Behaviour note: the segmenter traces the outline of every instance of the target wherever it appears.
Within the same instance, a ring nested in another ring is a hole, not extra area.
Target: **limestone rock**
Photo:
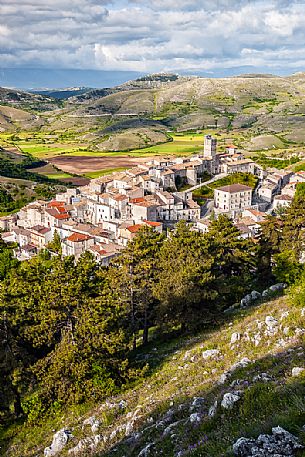
[[[303,449],[303,447],[298,441],[296,437],[280,427],[276,427],[272,429],[272,435],[260,435],[257,439],[239,438],[233,445],[233,451],[235,456],[244,457],[293,457],[297,450]]]
[[[190,415],[189,419],[192,424],[199,424],[201,422],[201,418],[200,414],[196,413],[194,413]]]
[[[231,409],[238,400],[240,400],[240,396],[234,393],[228,393],[224,394],[221,404],[221,406],[225,409]]]
[[[100,421],[94,416],[91,416],[83,422],[83,427],[88,426],[92,427],[91,428],[92,433],[95,434],[97,433],[100,425]]]
[[[231,344],[234,344],[241,339],[241,337],[240,333],[236,332],[234,332],[231,336]]]
[[[276,319],[272,316],[267,316],[265,320],[265,323],[268,329],[269,330],[273,330],[274,328],[278,326],[278,320]]]
[[[73,436],[71,432],[64,428],[54,434],[51,446],[44,449],[44,456],[47,457],[52,457],[58,455],[64,448],[68,442]]]
[[[252,363],[251,360],[246,357],[244,358],[243,358],[238,362],[232,365],[229,371],[231,373],[237,369],[242,368],[244,368],[251,363]]]
[[[292,376],[295,377],[299,376],[299,375],[305,371],[305,369],[302,367],[293,367],[292,370]]]
[[[202,397],[194,397],[192,404],[192,407],[195,408],[199,408],[203,406],[205,402],[205,399]]]
[[[100,435],[96,435],[92,438],[85,438],[79,441],[77,445],[68,451],[68,455],[84,455],[84,453],[88,450],[93,451],[97,445],[101,440],[101,436]]]
[[[250,306],[252,302],[252,298],[251,294],[246,295],[242,300],[241,299],[240,306],[243,308]]]
[[[220,355],[220,351],[216,349],[211,349],[209,350],[205,350],[202,354],[203,359],[206,359],[215,358]]]
[[[277,292],[282,291],[288,286],[284,283],[277,283],[277,284],[270,286],[269,289],[271,292]]]
[[[218,401],[216,400],[213,405],[209,408],[208,415],[210,417],[214,417],[217,411],[218,403]]]
[[[149,455],[150,451],[150,450],[152,447],[154,443],[151,443],[146,446],[146,447],[142,449],[138,455],[138,457],[147,457]]]
[[[254,291],[251,292],[251,297],[252,301],[256,301],[260,299],[261,298],[261,294],[259,292],[254,290]]]

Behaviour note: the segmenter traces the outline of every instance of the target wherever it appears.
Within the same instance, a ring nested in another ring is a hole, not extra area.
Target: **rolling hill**
[[[10,112],[6,118],[3,112],[2,130],[9,131],[15,129],[39,129],[43,132],[69,130],[81,139],[85,135],[85,142],[90,150],[105,151],[119,151],[145,147],[167,141],[166,131],[193,131],[213,128],[221,132],[240,132],[241,138],[240,147],[253,150],[280,149],[291,146],[303,146],[305,142],[305,74],[301,73],[286,77],[280,77],[269,75],[244,75],[236,77],[218,79],[195,77],[180,77],[176,75],[152,75],[132,81],[110,89],[98,89],[68,98],[65,102],[38,95],[9,91],[0,92],[0,102],[15,108],[21,108],[32,113],[35,107],[36,119],[30,118],[28,114]],[[13,119],[19,114],[18,122]],[[62,103],[61,109],[57,103]]]

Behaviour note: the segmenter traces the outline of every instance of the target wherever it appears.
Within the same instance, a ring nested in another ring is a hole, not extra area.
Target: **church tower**
[[[204,140],[204,158],[209,158],[207,159],[215,158],[216,154],[217,144],[217,139],[214,138],[210,135],[205,135]]]

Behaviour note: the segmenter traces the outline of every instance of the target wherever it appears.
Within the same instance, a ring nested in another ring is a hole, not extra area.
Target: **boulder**
[[[92,438],[85,438],[79,441],[77,445],[68,451],[68,455],[81,455],[79,456],[85,455],[85,454],[88,450],[93,451],[97,445],[101,440],[101,436],[100,435],[96,435]]]
[[[181,422],[182,422],[184,421],[181,420],[177,421],[171,424],[166,428],[165,429],[163,433],[163,436],[167,436],[172,433],[173,429],[178,426]]]
[[[278,326],[278,320],[276,319],[272,316],[267,316],[265,320],[265,323],[268,329],[269,330],[273,330],[274,328]]]
[[[257,439],[239,438],[233,445],[233,452],[235,456],[244,457],[286,457],[293,457],[296,451],[303,449],[303,447],[295,436],[280,427],[272,428],[272,435],[260,435]]]
[[[52,457],[58,455],[64,448],[68,442],[73,436],[71,432],[67,429],[63,428],[54,434],[51,446],[44,449],[44,456],[47,457]]]
[[[252,363],[252,361],[246,357],[244,358],[243,358],[238,362],[237,362],[231,366],[229,372],[231,373],[235,371],[235,370],[240,368],[244,368],[251,363]]]
[[[194,414],[191,414],[189,418],[190,422],[190,423],[195,424],[199,424],[201,422],[201,418],[200,414],[196,413],[192,413]]]
[[[138,457],[147,457],[149,455],[150,451],[150,450],[152,447],[154,443],[151,443],[149,444],[142,449],[138,455]]]
[[[299,376],[299,375],[305,371],[305,369],[302,367],[293,367],[292,370],[292,376],[295,377]]]
[[[270,296],[270,292],[269,289],[267,289],[263,291],[261,295],[263,299],[265,299],[269,297]]]
[[[218,383],[222,385],[223,384],[229,379],[230,375],[230,373],[226,372],[224,372],[220,377],[218,381]]]
[[[236,402],[240,400],[240,396],[234,393],[227,393],[225,394],[224,395],[221,404],[221,406],[225,409],[232,409],[232,408]]]
[[[231,341],[230,339],[231,344],[234,344],[241,339],[241,337],[240,333],[236,332],[234,332],[231,336]]]
[[[205,402],[205,399],[202,397],[194,397],[192,404],[192,407],[195,408],[199,408],[203,406]]]
[[[95,416],[91,416],[83,422],[83,427],[88,426],[92,427],[91,428],[92,433],[95,434],[98,432],[100,424],[100,422]]]
[[[254,290],[255,291],[252,291],[250,295],[251,295],[251,297],[252,301],[256,301],[260,299],[261,299],[261,295],[258,291]]]
[[[216,400],[213,405],[209,408],[208,415],[210,417],[214,417],[217,411],[218,403],[218,401]]]
[[[205,350],[202,354],[203,359],[215,358],[220,355],[220,351],[216,349],[212,349],[208,350]]]
[[[285,283],[277,283],[277,284],[270,286],[269,289],[271,292],[279,292],[284,290],[287,286]]]
[[[252,302],[252,298],[251,294],[249,294],[244,297],[243,298],[240,303],[240,306],[243,308],[250,306]]]

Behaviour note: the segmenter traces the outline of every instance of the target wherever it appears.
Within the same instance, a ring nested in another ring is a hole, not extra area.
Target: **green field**
[[[23,152],[30,153],[35,157],[41,159],[54,157],[58,155],[85,156],[113,156],[128,155],[138,157],[157,155],[188,155],[201,152],[203,149],[203,138],[205,134],[214,134],[219,143],[219,151],[224,150],[225,143],[234,141],[237,145],[245,139],[241,134],[232,132],[228,138],[228,134],[220,134],[210,130],[199,133],[168,134],[172,141],[170,141],[141,149],[137,149],[120,151],[100,151],[87,149],[87,145],[69,137],[65,140],[55,135],[53,139],[49,133],[31,133],[25,132],[15,135],[4,133],[0,133],[0,145],[6,146],[9,145],[17,147]]]
[[[233,143],[241,149],[245,141],[250,140],[241,132],[220,133],[211,129],[196,133],[192,132],[178,133],[167,133],[170,141],[141,149],[114,151],[100,151],[90,149],[90,145],[83,142],[78,141],[75,132],[71,132],[65,136],[60,132],[21,132],[15,135],[4,133],[0,133],[0,146],[12,146],[18,148],[22,153],[29,154],[39,160],[47,160],[58,156],[81,157],[117,157],[124,156],[135,157],[169,156],[187,156],[193,154],[197,154],[203,151],[204,134],[211,134],[217,138],[218,142],[218,151],[223,153],[226,144]],[[282,151],[278,150],[268,152],[271,156],[275,153],[278,157],[282,157],[286,160],[266,160],[263,165],[283,168],[297,161],[297,159],[290,160],[291,151]],[[62,179],[70,177],[68,173],[53,169],[46,171],[42,169],[36,171],[51,178]],[[115,171],[122,170],[122,168],[112,168],[84,173],[85,177],[94,178]],[[265,159],[265,155],[257,151],[253,152],[246,152],[245,156],[254,158],[259,156],[261,159]]]

